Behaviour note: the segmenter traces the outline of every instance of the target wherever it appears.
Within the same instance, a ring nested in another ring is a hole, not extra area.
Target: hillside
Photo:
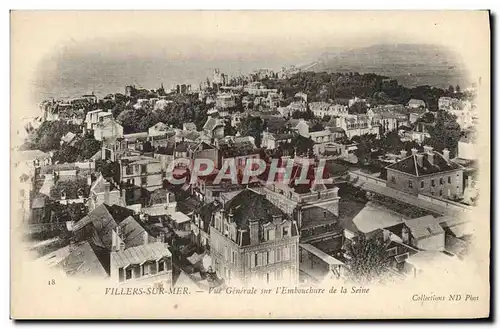
[[[350,72],[373,73],[395,78],[403,85],[410,87],[421,85],[430,85],[443,88],[453,85],[467,86],[471,83],[467,80],[465,67],[458,57],[443,47],[432,45],[418,44],[382,44],[361,48],[342,50],[335,48],[322,54],[316,62],[306,65],[307,69],[316,72]]]

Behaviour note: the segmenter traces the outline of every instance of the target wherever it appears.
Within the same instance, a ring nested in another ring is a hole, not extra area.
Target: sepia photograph
[[[11,53],[10,191],[11,319],[431,319],[488,318],[490,312],[490,12],[486,11],[41,11],[13,10],[10,15]]]

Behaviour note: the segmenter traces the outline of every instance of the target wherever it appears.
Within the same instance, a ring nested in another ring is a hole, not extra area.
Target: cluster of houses
[[[266,158],[264,150],[274,150],[300,136],[312,140],[315,159],[311,159],[313,169],[319,157],[325,157],[333,151],[338,159],[350,160],[357,145],[347,140],[366,134],[380,135],[414,123],[427,112],[425,102],[413,99],[406,105],[369,106],[366,114],[349,114],[349,107],[366,100],[354,98],[346,105],[324,102],[308,102],[306,93],[296,93],[295,102],[280,108],[281,94],[254,81],[237,88],[227,86],[227,76],[216,70],[212,83],[218,89],[202,98],[215,104],[200,132],[193,123],[186,122],[180,130],[160,121],[142,133],[126,134],[111,112],[100,109],[86,112],[79,122],[85,134],[90,133],[104,146],[90,159],[83,163],[53,164],[49,154],[36,150],[18,152],[15,163],[21,188],[18,198],[23,220],[37,232],[57,229],[70,235],[69,244],[40,258],[70,275],[95,275],[105,277],[118,284],[141,283],[168,287],[186,281],[203,288],[220,284],[249,283],[255,281],[271,283],[319,282],[326,279],[341,278],[350,264],[344,248],[361,236],[379,236],[386,244],[392,272],[399,276],[417,275],[428,267],[431,261],[457,260],[464,256],[472,231],[468,220],[437,211],[418,216],[398,213],[382,203],[349,194],[352,176],[346,168],[327,166],[326,174],[334,183],[295,184],[305,168],[300,155],[284,156],[281,160],[293,163],[291,180],[285,180],[279,175],[270,183],[258,176],[243,184],[226,181],[216,184],[213,174],[179,186],[169,185],[166,169],[178,159],[211,159],[215,166],[215,175],[226,160],[234,160],[240,170],[248,159]],[[404,150],[387,165],[382,194],[401,193],[406,201],[424,197],[438,199],[477,198],[462,160],[474,161],[474,135],[472,131],[460,142],[458,159],[450,159],[448,149],[439,154],[429,147],[407,154]],[[237,127],[244,116],[260,116],[266,123],[259,149],[253,136],[225,136],[225,125]],[[87,212],[82,216],[54,224],[50,208],[53,204],[66,206],[76,204],[84,206]],[[308,110],[320,118],[331,118],[317,131],[309,120],[291,118],[291,112]],[[450,111],[469,111],[469,107],[441,98],[438,105]],[[46,120],[65,120],[53,106],[47,106]],[[249,109],[243,113],[234,111],[241,92],[251,96],[241,100]],[[189,177],[189,167],[180,163],[174,169],[173,175]],[[71,143],[75,134],[64,136],[60,143]],[[272,76],[270,72],[257,72],[264,77]],[[88,101],[98,102],[93,97],[83,96]],[[406,130],[406,136],[418,141],[413,135]],[[156,106],[163,100],[158,99],[151,105]]]

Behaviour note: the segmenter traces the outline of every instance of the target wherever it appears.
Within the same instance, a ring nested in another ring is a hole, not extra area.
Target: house
[[[247,189],[225,204],[223,208],[214,213],[214,219],[210,225],[210,251],[212,258],[212,267],[225,282],[229,284],[240,282],[244,285],[254,282],[265,283],[280,282],[280,284],[292,284],[298,282],[298,262],[299,254],[298,241],[299,237],[296,223],[285,216],[283,212],[269,201],[262,195],[253,190]]]
[[[293,136],[293,135],[288,133],[278,134],[271,133],[267,131],[266,131],[261,135],[263,135],[261,143],[261,147],[273,150],[279,147],[280,145],[287,144],[291,143]]]
[[[309,132],[312,127],[312,123],[303,119],[289,119],[287,123],[288,126],[291,131],[295,131],[296,132],[300,135],[306,138],[309,138]]]
[[[374,134],[379,136],[379,126],[376,120],[372,118],[367,114],[350,114],[344,117],[334,117],[333,119],[335,122],[335,126],[342,128],[345,132],[347,138],[351,139],[355,136],[359,136],[367,134]]]
[[[180,211],[176,211],[168,216],[170,218],[170,222],[172,225],[174,230],[179,231],[183,231],[185,232],[190,231],[191,227],[191,221],[193,219],[189,216]]]
[[[427,215],[427,216],[405,220],[405,226],[403,227],[402,236],[403,243],[408,244],[420,250],[437,251],[441,251],[445,250],[445,233],[438,220],[433,215]]]
[[[419,99],[410,99],[407,106],[411,109],[422,108],[426,108],[426,105],[424,101]]]
[[[149,284],[155,287],[162,287],[167,288],[171,286],[173,281],[172,268],[172,254],[168,248],[168,244],[161,242],[155,242],[124,249],[119,246],[111,253],[110,266],[110,279],[114,282],[120,284]]]
[[[314,143],[314,154],[318,155],[323,154],[324,154],[325,150],[326,147],[330,145],[330,143],[334,142],[334,140],[332,132],[328,129],[325,130],[317,131],[309,133],[309,137],[311,138]]]
[[[152,137],[157,136],[163,136],[167,134],[169,132],[173,131],[173,129],[167,125],[161,122],[158,122],[153,126],[149,128],[148,129],[148,136]]]
[[[131,156],[129,157],[122,157],[119,162],[120,166],[120,182],[126,186],[130,187],[134,186],[143,188],[150,192],[162,187],[163,182],[162,175],[162,166],[159,160],[150,157],[142,156]]]
[[[221,119],[210,116],[203,127],[203,131],[209,138],[214,139],[219,139],[224,137],[224,121]]]
[[[124,201],[122,197],[122,194],[119,188],[114,182],[106,180],[103,175],[99,173],[95,181],[91,182],[90,190],[89,195],[89,211],[93,210],[98,206],[104,203],[108,205],[115,205],[125,206]],[[91,180],[90,175],[87,179]]]
[[[102,141],[107,139],[112,140],[123,137],[123,126],[111,118],[110,120],[98,123],[94,127],[94,138],[99,141]]]
[[[446,148],[442,154],[435,151],[429,146],[424,146],[424,151],[419,153],[416,149],[412,149],[412,154],[397,162],[386,167],[387,173],[387,186],[413,195],[424,194],[443,198],[460,197],[463,192],[463,174],[464,170],[462,166],[450,161],[449,156],[449,152]]]
[[[85,117],[85,121],[87,130],[94,130],[97,125],[100,124],[113,120],[113,114],[110,112],[105,111],[100,109],[96,110],[95,110],[87,112],[86,116]]]

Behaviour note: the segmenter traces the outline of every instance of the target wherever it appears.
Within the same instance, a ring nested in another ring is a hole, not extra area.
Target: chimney
[[[149,242],[149,236],[147,231],[144,231],[143,234],[144,245],[147,245]]]
[[[249,219],[250,239],[250,243],[251,245],[255,245],[259,244],[259,220],[254,218],[250,218],[252,219]]]
[[[402,150],[400,151],[401,157],[401,158],[405,158],[407,155],[407,151],[406,150]]]
[[[416,154],[416,159],[418,166],[421,166],[419,167],[423,166],[423,160],[424,154]]]
[[[411,149],[412,155],[416,155],[418,152],[419,151],[415,148],[413,148]]]
[[[443,157],[447,162],[451,159],[449,159],[450,151],[446,148],[444,149],[443,150]]]
[[[424,149],[424,153],[432,153],[433,149],[433,147],[427,145],[423,147]]]

